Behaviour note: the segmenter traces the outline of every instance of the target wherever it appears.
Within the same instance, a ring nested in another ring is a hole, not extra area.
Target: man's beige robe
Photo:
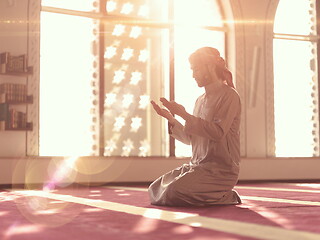
[[[240,99],[236,90],[222,83],[216,82],[207,86],[206,93],[200,96],[197,100],[194,109],[193,116],[187,120],[184,127],[178,120],[170,129],[170,134],[176,139],[186,144],[191,144],[192,148],[192,156],[190,162],[165,174],[153,182],[149,188],[149,193],[152,204],[156,205],[179,206],[193,205],[194,206],[202,206],[218,204],[236,204],[241,203],[240,197],[233,189],[238,180],[240,158],[239,139],[239,134],[241,107]]]

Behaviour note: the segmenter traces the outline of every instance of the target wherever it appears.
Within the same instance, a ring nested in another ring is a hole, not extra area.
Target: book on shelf
[[[10,109],[9,112],[9,124],[8,124],[10,129],[25,129],[27,127],[27,123],[26,119],[27,119],[26,113],[18,111],[14,109]]]
[[[27,58],[25,54],[17,56],[13,56],[9,55],[7,64],[6,69],[7,72],[10,73],[20,73],[27,72]]]
[[[8,61],[9,56],[9,52],[4,52],[0,53],[0,73],[6,73],[6,68]]]
[[[9,52],[4,52],[0,53],[0,73],[24,73],[28,72],[27,59],[27,58],[26,54],[24,54],[16,56],[11,55]]]
[[[9,114],[9,107],[7,103],[0,103],[0,130],[6,130],[7,126],[8,126]]]
[[[4,84],[0,84],[0,103],[5,102],[20,102],[22,103],[27,101],[27,88],[25,84],[20,84],[6,83],[2,83]]]
[[[6,103],[0,103],[0,121],[8,121],[9,119],[9,105]]]
[[[0,103],[0,129],[3,130],[13,130],[26,129],[31,127],[30,124],[32,123],[27,123],[27,114],[24,112],[18,111],[15,109],[10,109],[8,103]]]

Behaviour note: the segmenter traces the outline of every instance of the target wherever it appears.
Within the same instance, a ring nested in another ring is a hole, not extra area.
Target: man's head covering
[[[190,62],[198,62],[201,64],[215,64],[217,68],[221,71],[223,80],[225,80],[228,86],[235,88],[233,83],[233,79],[232,74],[226,66],[225,60],[221,57],[219,52],[217,49],[210,47],[204,47],[197,50],[193,53],[191,54],[189,58]]]

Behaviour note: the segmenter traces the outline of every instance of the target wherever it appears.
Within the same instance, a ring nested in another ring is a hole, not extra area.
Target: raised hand
[[[167,110],[163,108],[162,108],[157,104],[153,101],[151,101],[151,103],[154,109],[157,113],[159,115],[165,118],[170,122],[174,122],[175,119],[174,118],[172,114]]]
[[[160,100],[165,107],[172,113],[170,114],[175,114],[182,117],[186,116],[188,114],[185,109],[182,105],[177,103],[174,101],[169,101],[165,98],[160,98]]]

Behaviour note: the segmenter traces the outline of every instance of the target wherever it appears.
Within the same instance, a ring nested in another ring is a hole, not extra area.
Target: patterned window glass
[[[168,29],[163,29],[153,28],[132,24],[134,22],[114,23],[107,21],[104,26],[105,51],[104,54],[104,89],[105,93],[104,112],[104,137],[105,141],[104,156],[155,156],[166,155],[168,150],[168,135],[167,137],[164,121],[152,111],[150,104],[151,99],[158,101],[159,97],[164,96],[164,86],[165,82],[169,82],[169,76],[167,66],[169,61],[168,56]],[[106,6],[108,15],[117,15],[140,18],[138,17],[149,18],[150,16],[160,19],[167,9],[165,4],[162,4],[160,9],[157,1],[151,1],[139,0],[137,1],[108,1]]]
[[[108,15],[117,16],[127,17],[129,19],[122,19],[130,21],[130,18],[140,19],[161,20],[167,21],[167,12],[168,0],[107,0],[106,5],[106,11]]]
[[[319,155],[319,130],[318,105],[317,60],[316,56],[317,50],[316,40],[315,3],[313,0],[298,0],[294,1],[286,0],[280,0],[276,15],[274,29],[275,34],[274,43],[274,110],[275,132],[275,156],[280,157],[310,157]]]

